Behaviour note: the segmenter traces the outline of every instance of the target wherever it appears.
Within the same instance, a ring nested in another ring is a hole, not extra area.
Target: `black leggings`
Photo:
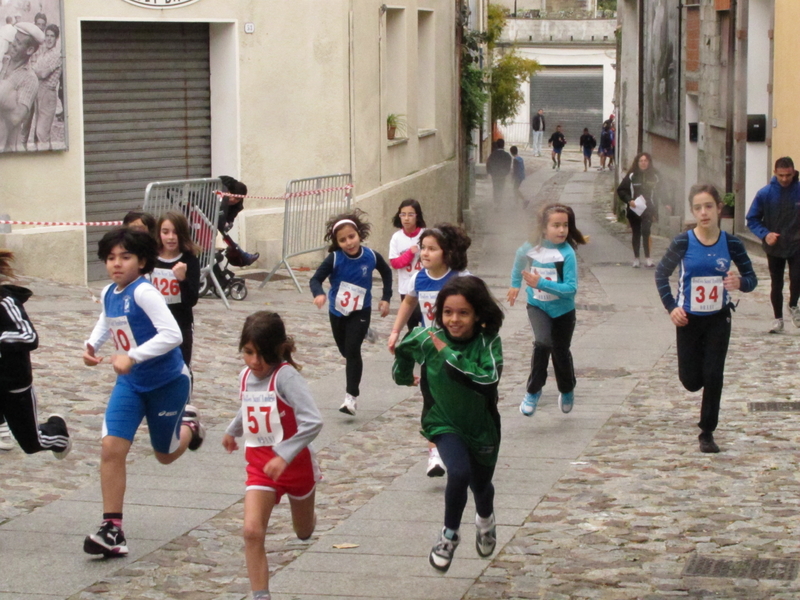
[[[640,245],[643,245],[645,258],[650,258],[651,243],[650,241],[652,220],[645,212],[644,216],[640,216],[628,209],[626,214],[632,230],[632,245],[634,256],[638,259],[640,255]]]
[[[452,433],[445,433],[435,436],[433,440],[445,465],[447,473],[447,480],[445,492],[445,507],[444,526],[453,530],[459,529],[467,499],[467,489],[472,490],[477,512],[480,517],[489,518],[493,512],[494,487],[492,481],[495,466],[490,467],[478,463],[460,436]]]
[[[371,308],[367,307],[360,310],[351,312],[348,316],[342,317],[329,313],[330,320],[333,336],[340,353],[346,359],[346,392],[354,397],[359,397],[359,387],[363,371],[363,363],[361,355],[361,346],[369,328],[371,316]]]
[[[576,323],[576,312],[573,310],[558,317],[552,318],[539,308],[528,304],[527,309],[529,319],[535,338],[531,360],[531,371],[527,385],[527,392],[533,394],[538,393],[544,387],[547,377],[548,366],[551,356],[557,384],[559,392],[566,393],[574,390],[576,381],[570,346]]]
[[[793,307],[797,306],[800,295],[800,254],[786,258],[781,258],[767,255],[771,284],[770,298],[773,309],[775,319],[783,318],[783,298],[784,276],[785,268],[788,262],[789,271],[790,289],[789,307]]]
[[[36,394],[32,385],[21,390],[9,391],[4,390],[0,391],[0,412],[5,418],[12,434],[26,454],[31,454],[47,450],[60,451],[64,450],[68,443],[68,431],[59,424],[49,423],[38,424]]]
[[[717,427],[724,376],[724,369],[731,331],[731,310],[726,307],[719,312],[708,316],[700,316],[687,313],[688,324],[682,327],[677,327],[677,352],[680,381],[687,390],[694,392],[703,389],[700,421],[698,425],[703,432],[713,432]]]

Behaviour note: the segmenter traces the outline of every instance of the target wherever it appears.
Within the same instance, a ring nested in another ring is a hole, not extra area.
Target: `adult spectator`
[[[495,148],[487,160],[486,165],[487,173],[491,176],[493,187],[493,196],[496,203],[502,202],[506,183],[512,166],[512,156],[504,150],[505,141],[501,138],[496,141]]]
[[[800,310],[797,305],[800,295],[800,185],[793,161],[790,157],[782,157],[775,162],[774,175],[769,184],[757,192],[746,218],[748,228],[760,239],[767,257],[771,283],[770,297],[775,319],[769,333],[780,333],[784,330],[783,313],[783,292],[785,267],[788,263],[790,286],[789,309],[795,327],[800,327]]]
[[[13,41],[16,34],[16,29],[15,25],[19,18],[14,16],[8,15],[5,20],[5,24],[0,29],[0,60],[4,57],[8,49]]]
[[[59,27],[54,24],[46,25],[45,34],[45,51],[39,58],[33,68],[39,80],[37,100],[36,134],[39,150],[51,150],[51,130],[58,102],[57,91],[60,80],[62,68],[61,48],[58,42],[60,35]]]
[[[541,151],[543,136],[545,129],[545,119],[543,109],[539,109],[536,115],[535,114],[532,121],[533,139],[533,151],[536,157],[541,156]]]
[[[7,151],[25,150],[25,146],[20,134],[21,126],[33,108],[38,90],[39,82],[29,63],[31,58],[45,39],[45,34],[33,23],[23,22],[16,25],[17,32],[0,69],[0,149]]]
[[[609,159],[609,171],[611,168],[611,158],[613,158],[613,134],[610,125],[606,122],[605,122],[601,133],[598,154],[599,152],[600,165],[597,170],[602,172],[606,166],[606,160]]]
[[[640,268],[640,244],[644,248],[645,266],[654,269],[655,265],[650,256],[651,247],[650,238],[652,223],[657,220],[659,200],[663,193],[660,176],[652,164],[652,159],[649,153],[641,153],[635,157],[631,168],[617,189],[618,196],[626,207],[626,215],[632,230],[632,246],[634,255],[633,268]]]
[[[221,202],[218,224],[218,229],[227,247],[226,255],[231,264],[235,266],[248,266],[257,261],[260,256],[260,253],[249,253],[243,250],[228,234],[234,223],[235,218],[244,209],[244,198],[247,194],[248,190],[246,185],[232,177],[222,175],[220,179],[226,191],[234,196],[224,196]]]

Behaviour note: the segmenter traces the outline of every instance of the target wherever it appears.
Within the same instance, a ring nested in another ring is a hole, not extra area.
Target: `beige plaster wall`
[[[797,109],[797,100],[800,95],[800,80],[794,67],[797,57],[798,42],[796,32],[796,25],[800,20],[800,3],[795,0],[775,0],[774,49],[773,76],[774,80],[773,97],[773,117],[777,125],[772,131],[772,162],[779,157],[791,156],[797,165],[800,161],[800,113]]]

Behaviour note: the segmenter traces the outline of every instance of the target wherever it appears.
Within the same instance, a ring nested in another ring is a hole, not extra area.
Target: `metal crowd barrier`
[[[149,183],[146,188],[143,209],[158,218],[160,214],[168,210],[178,210],[186,216],[190,226],[193,240],[201,250],[198,257],[201,267],[201,279],[206,276],[210,279],[228,308],[231,308],[221,285],[214,275],[212,267],[215,263],[215,246],[221,199],[215,192],[224,190],[220,178],[203,178]]]
[[[352,202],[352,177],[349,173],[292,180],[287,183],[286,191],[282,248],[282,257],[262,283],[259,289],[264,287],[280,267],[284,266],[292,278],[298,291],[302,291],[298,281],[288,263],[288,258],[323,249],[327,246],[323,241],[325,230],[325,224],[331,216],[348,210]]]

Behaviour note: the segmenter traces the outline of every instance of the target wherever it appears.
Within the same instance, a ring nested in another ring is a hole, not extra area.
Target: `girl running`
[[[179,325],[183,339],[180,348],[185,363],[191,367],[193,340],[193,307],[197,304],[200,281],[200,263],[195,253],[198,249],[192,240],[188,221],[182,213],[175,211],[168,211],[161,215],[157,225],[159,248],[159,254],[152,275],[152,283],[163,295],[170,311]]]
[[[389,253],[390,266],[398,272],[398,289],[401,301],[405,299],[408,292],[413,275],[422,268],[419,253],[419,239],[426,224],[419,201],[412,199],[402,201],[392,223],[399,231],[395,232],[390,240]],[[408,325],[409,331],[422,321],[422,316],[418,305],[409,318]]]
[[[325,305],[326,299],[322,283],[329,277],[331,286],[327,296],[332,333],[340,353],[346,359],[346,396],[338,411],[351,415],[356,414],[360,383],[363,370],[361,346],[370,326],[373,271],[377,269],[381,276],[383,284],[383,295],[378,307],[382,318],[388,316],[392,291],[392,270],[380,254],[361,244],[369,237],[370,225],[364,219],[366,213],[356,208],[352,213],[341,214],[330,219],[326,226],[325,240],[330,242],[328,257],[321,264],[309,282],[316,306],[321,309]]]
[[[650,256],[651,249],[650,236],[652,223],[658,219],[658,204],[662,195],[661,182],[659,174],[653,165],[651,156],[647,153],[641,153],[635,157],[630,170],[617,188],[617,193],[626,209],[626,216],[630,224],[632,233],[632,246],[634,255],[633,268],[640,268],[640,244],[644,248],[645,266],[649,268],[656,267]]]
[[[420,324],[426,327],[433,325],[437,294],[451,277],[466,274],[467,260],[467,251],[471,243],[469,236],[460,228],[447,224],[440,224],[435,227],[424,231],[420,236],[420,259],[423,269],[413,274],[405,297],[398,312],[388,343],[389,350],[393,353],[401,330],[408,323],[413,328]],[[428,477],[442,477],[445,473],[445,467],[434,443],[430,441],[428,464],[426,472]],[[423,415],[429,408],[433,401],[428,390],[425,371],[423,366],[420,379],[423,398]],[[413,321],[413,316],[420,306],[424,309],[421,314],[421,323]]]
[[[99,532],[85,537],[84,552],[109,557],[128,554],[127,542],[122,529],[124,496],[126,489],[126,459],[136,432],[143,418],[147,419],[150,438],[156,460],[163,464],[174,463],[187,449],[196,451],[204,440],[205,430],[199,421],[197,409],[189,404],[190,375],[178,348],[182,340],[179,327],[160,294],[145,277],[153,269],[157,256],[157,243],[149,234],[128,228],[117,228],[105,234],[98,244],[98,256],[105,264],[112,282],[102,290],[101,301],[103,310],[85,346],[83,363],[93,368],[106,360],[96,354],[110,337],[115,345],[109,362],[118,376],[108,404],[103,422],[100,463],[100,476],[103,501],[103,518]]]
[[[500,417],[497,409],[499,381],[503,366],[501,339],[498,334],[504,318],[502,310],[482,280],[474,276],[454,277],[442,288],[436,299],[435,323],[431,327],[414,329],[396,348],[393,377],[397,385],[414,385],[414,363],[424,364],[431,396],[436,400],[422,417],[422,434],[436,444],[447,468],[444,526],[429,555],[429,562],[436,569],[444,572],[449,569],[454,552],[460,541],[459,528],[467,499],[468,488],[472,490],[476,507],[476,550],[483,557],[491,556],[496,544],[496,530],[493,501],[494,491],[492,480],[500,445]]]
[[[731,330],[731,312],[734,307],[730,297],[732,291],[750,292],[757,286],[757,278],[743,244],[738,238],[720,230],[719,223],[722,206],[720,194],[713,185],[697,184],[691,188],[689,196],[692,212],[697,220],[696,228],[675,237],[656,270],[655,281],[663,304],[677,330],[677,348],[679,379],[686,389],[693,392],[703,389],[701,409],[699,444],[702,453],[718,453],[719,449],[712,435],[717,428],[724,374],[724,368]],[[672,294],[669,279],[676,267],[680,267],[677,299]],[[731,268],[731,261],[738,267],[739,274],[734,274]]]
[[[244,511],[245,559],[254,600],[270,600],[268,563],[264,546],[266,531],[273,508],[285,493],[289,499],[294,531],[301,540],[309,539],[315,529],[315,486],[321,477],[311,444],[322,428],[322,418],[305,381],[297,371],[301,368],[291,359],[295,348],[293,338],[287,337],[284,324],[278,314],[260,310],[247,318],[240,337],[239,348],[246,366],[240,373],[240,398],[242,405],[223,437],[222,445],[230,454],[239,448],[235,438],[244,436],[247,478]],[[245,412],[248,427],[244,428]]]
[[[507,295],[508,303],[514,307],[522,280],[529,286],[527,292],[527,312],[534,336],[531,370],[527,385],[527,392],[520,405],[520,412],[526,416],[532,416],[536,410],[547,376],[548,365],[551,355],[559,393],[558,404],[563,413],[569,413],[573,407],[576,382],[570,346],[576,323],[575,298],[578,286],[577,260],[574,249],[580,244],[585,244],[586,240],[576,226],[574,213],[571,208],[558,204],[544,206],[538,217],[538,225],[532,242],[527,242],[517,250],[511,276],[511,286]]]
[[[70,451],[72,443],[65,420],[59,415],[51,415],[45,423],[38,425],[37,410],[37,399],[32,382],[32,371],[30,353],[38,347],[39,337],[22,305],[33,295],[29,289],[8,283],[16,278],[11,263],[15,257],[10,250],[0,249],[0,419],[17,441],[24,452],[30,454],[50,450],[58,460],[65,458]]]

